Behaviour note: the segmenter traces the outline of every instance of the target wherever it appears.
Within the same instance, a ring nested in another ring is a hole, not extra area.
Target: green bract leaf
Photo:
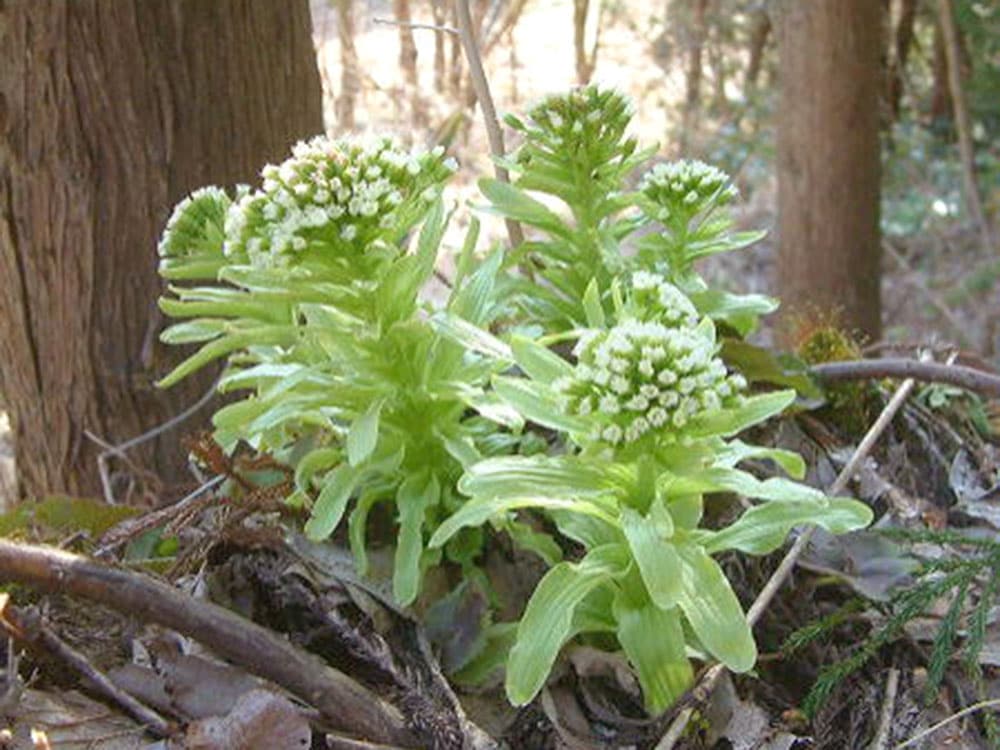
[[[566,239],[571,238],[571,233],[558,216],[544,205],[521,190],[507,183],[493,179],[485,178],[479,181],[479,187],[484,196],[491,201],[492,207],[502,215],[517,221],[536,227],[556,236]]]
[[[607,545],[590,551],[579,563],[561,563],[553,567],[537,586],[527,606],[518,628],[517,638],[508,658],[506,677],[506,691],[510,702],[519,706],[529,703],[543,686],[560,650],[572,633],[574,610],[590,592],[603,583],[623,574],[627,568],[628,556],[621,545]]]
[[[591,279],[583,296],[582,301],[586,317],[587,325],[593,328],[603,328],[605,325],[605,317],[603,308],[600,298],[600,292],[596,279]]]
[[[509,497],[537,495],[566,498],[587,497],[612,493],[622,494],[631,480],[631,472],[621,467],[608,467],[572,456],[546,457],[503,456],[484,460],[469,468],[458,484],[459,491],[474,497]]]
[[[638,606],[621,601],[617,601],[615,611],[617,622],[617,637],[627,657],[636,670],[642,690],[647,711],[652,715],[657,715],[676,701],[693,684],[693,670],[686,655],[684,635],[678,610],[674,608],[664,610],[648,601]]]
[[[734,435],[781,412],[795,401],[795,390],[785,390],[771,393],[748,397],[741,406],[699,414],[692,418],[687,433],[695,437],[712,436],[716,435],[725,437]]]
[[[703,541],[706,551],[713,554],[730,549],[735,549],[751,554],[766,554],[780,547],[793,527],[804,524],[815,524],[834,534],[840,534],[866,527],[871,523],[873,516],[871,509],[865,504],[849,498],[831,498],[822,504],[811,502],[793,502],[769,503],[750,508],[733,524],[717,532],[710,532]]]
[[[348,460],[351,466],[357,466],[363,462],[371,456],[378,442],[379,418],[384,402],[383,400],[377,400],[370,405],[366,411],[357,417],[351,426],[346,439],[346,445]]]
[[[339,524],[351,495],[360,479],[360,473],[351,466],[341,465],[328,474],[324,480],[323,487],[312,510],[311,516],[305,527],[306,534],[312,541],[321,541],[330,536]]]
[[[658,524],[627,507],[622,510],[622,528],[638,567],[644,584],[654,604],[662,609],[666,610],[675,606],[681,593],[681,561],[674,546],[669,540],[674,528],[665,528],[663,523]]]
[[[515,361],[522,370],[531,378],[546,383],[550,383],[561,377],[571,376],[573,372],[572,365],[548,349],[534,341],[520,336],[514,336],[511,340],[511,347]]]
[[[682,592],[678,603],[696,636],[708,651],[734,672],[746,672],[754,666],[757,654],[755,643],[741,606],[719,565],[700,547],[692,545],[683,545],[676,547],[682,562],[681,569]]]
[[[473,351],[503,360],[512,360],[512,354],[510,347],[488,332],[454,315],[446,313],[439,313],[432,317],[431,321],[435,328],[448,338]]]
[[[440,496],[440,485],[436,477],[432,474],[428,480],[425,472],[409,476],[400,486],[396,496],[399,518],[399,534],[396,548],[393,581],[393,591],[395,600],[405,607],[414,601],[419,590],[421,575],[420,563],[423,550],[423,526],[427,509],[436,504]]]
[[[583,420],[562,413],[557,406],[557,400],[546,386],[519,378],[496,376],[492,382],[496,392],[528,420],[543,426],[575,434],[585,432],[587,425]]]
[[[533,508],[548,510],[564,510],[583,515],[588,515],[600,520],[613,530],[617,527],[617,523],[607,510],[594,502],[581,500],[577,501],[561,498],[552,498],[533,496],[492,498],[469,501],[441,524],[430,540],[429,547],[440,547],[462,528],[479,526],[496,516],[520,509]]]

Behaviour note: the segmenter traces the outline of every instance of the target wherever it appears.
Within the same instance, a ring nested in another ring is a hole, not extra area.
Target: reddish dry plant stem
[[[374,742],[413,748],[415,739],[398,710],[352,679],[264,628],[217,605],[194,599],[172,587],[141,574],[98,564],[84,558],[52,548],[18,543],[0,539],[0,583],[15,582],[90,600],[144,621],[157,623],[193,638],[216,653],[281,686],[315,708],[336,728]]]

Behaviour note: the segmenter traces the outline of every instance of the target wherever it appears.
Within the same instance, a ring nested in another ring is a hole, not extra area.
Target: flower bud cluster
[[[320,136],[294,146],[291,157],[279,165],[267,165],[262,171],[262,187],[245,195],[232,206],[226,220],[226,255],[245,253],[253,264],[266,267],[290,263],[314,242],[342,250],[361,252],[374,240],[389,235],[411,209],[430,203],[439,195],[442,183],[457,169],[453,159],[444,158],[443,147],[429,151],[402,151],[387,137],[364,143],[345,139],[333,140]]]
[[[168,221],[158,246],[158,252],[161,257],[181,257],[204,253],[219,253],[227,212],[231,204],[229,197],[222,189],[215,187],[206,187],[197,190],[176,205]]]
[[[632,277],[632,309],[636,317],[646,321],[656,321],[672,327],[694,328],[698,322],[698,313],[693,303],[682,291],[658,274],[645,271],[636,271]]]
[[[632,102],[621,91],[589,85],[564,94],[547,96],[529,110],[530,134],[542,140],[558,158],[571,157],[584,160],[613,159],[619,152],[631,154],[636,144],[632,139],[622,142],[624,133],[634,113]],[[522,150],[518,156],[523,159],[531,154]]]
[[[644,175],[640,184],[640,190],[649,201],[658,207],[658,214],[652,218],[662,221],[681,216],[686,220],[711,207],[726,205],[738,196],[738,189],[731,184],[729,176],[720,169],[697,160],[683,160],[657,165]]]
[[[627,319],[608,330],[590,331],[580,339],[574,350],[577,360],[573,375],[561,378],[553,384],[567,413],[592,419],[594,426],[591,438],[616,446],[633,443],[649,433],[680,433],[695,414],[738,404],[742,399],[741,391],[746,387],[746,380],[738,374],[730,375],[721,359],[717,357],[714,341],[698,328],[668,326],[661,323]]]

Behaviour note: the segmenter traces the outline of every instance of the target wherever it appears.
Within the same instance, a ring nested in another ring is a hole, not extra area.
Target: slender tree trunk
[[[582,86],[589,82],[596,66],[600,29],[601,0],[596,0],[595,4],[588,0],[574,0],[574,16],[573,20],[574,36],[575,67],[577,83]],[[588,35],[588,29],[593,33]]]
[[[932,122],[951,121],[953,110],[950,93],[948,64],[944,34],[939,19],[935,25],[933,43],[932,90],[930,108],[930,115]]]
[[[154,386],[174,356],[156,343],[161,320],[154,303],[162,288],[156,272],[155,244],[173,205],[196,186],[251,181],[264,162],[280,159],[292,141],[322,131],[321,96],[307,0],[279,3],[268,0],[31,0],[0,4],[0,276],[5,282],[0,301],[0,383],[12,413],[22,493],[33,497],[49,491],[94,495],[101,490],[95,460],[98,448],[83,437],[86,428],[114,443],[137,435],[173,416],[209,388],[211,373],[165,393]],[[167,479],[185,463],[174,430],[130,452],[130,458]]]
[[[805,2],[784,0],[778,21],[780,52],[781,102],[778,123],[779,225],[779,292],[783,303],[786,343],[792,335],[790,321],[838,313],[840,325],[876,340],[881,335],[879,203],[880,157],[878,130],[881,36],[881,3],[870,0],[839,0],[835,2]]]
[[[938,12],[944,40],[944,45],[947,62],[949,88],[957,134],[963,177],[963,189],[966,205],[980,232],[982,242],[987,249],[995,249],[995,240],[992,227],[986,214],[976,179],[974,146],[972,138],[972,129],[961,78],[960,47],[959,36],[950,0],[938,0]]]
[[[446,64],[445,49],[446,35],[445,31],[437,30],[435,34],[434,65],[434,74],[435,88],[438,93],[444,93],[446,89]],[[435,25],[441,27],[446,25],[448,16],[446,0],[431,0],[432,13]]]
[[[762,7],[754,11],[750,34],[748,66],[745,73],[744,84],[745,96],[749,100],[756,91],[762,68],[765,49],[772,30],[772,22],[766,9]]]
[[[901,111],[902,98],[905,87],[905,71],[914,38],[915,24],[917,13],[917,0],[898,0],[898,16],[892,33],[891,52],[888,63],[886,96],[892,121],[898,121]]]
[[[400,47],[399,62],[405,84],[409,94],[411,105],[411,123],[417,127],[425,127],[428,119],[428,113],[420,90],[419,75],[417,64],[418,58],[418,52],[413,33],[411,12],[409,0],[394,0],[394,6],[396,19],[399,23],[398,31]]]
[[[341,74],[340,92],[336,102],[337,128],[341,132],[353,130],[356,126],[355,114],[357,97],[360,90],[360,69],[358,56],[355,44],[354,0],[337,0],[338,34],[340,44]]]
[[[682,122],[682,130],[679,141],[682,152],[686,151],[700,112],[701,92],[701,84],[703,76],[703,51],[706,34],[706,15],[708,0],[694,0],[686,30],[686,79],[685,100]]]

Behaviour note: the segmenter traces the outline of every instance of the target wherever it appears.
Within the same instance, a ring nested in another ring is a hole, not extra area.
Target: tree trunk
[[[352,131],[356,126],[355,114],[357,97],[360,90],[360,66],[355,41],[354,4],[353,0],[336,0],[341,64],[341,77],[340,92],[336,102],[337,128],[340,132]]]
[[[785,343],[792,339],[791,321],[836,315],[839,325],[875,340],[881,335],[879,203],[880,160],[878,118],[880,77],[881,3],[870,0],[839,0],[835,2],[804,2],[784,0],[778,22],[780,53],[781,100],[778,127],[779,226],[779,292],[782,302]]]
[[[685,100],[679,144],[682,152],[686,151],[700,111],[701,85],[703,74],[702,56],[706,33],[706,15],[708,0],[694,0],[686,26],[686,45]]]
[[[899,121],[902,99],[905,86],[905,71],[914,38],[915,24],[917,13],[917,0],[898,0],[898,16],[892,32],[891,51],[888,62],[887,79],[887,97],[890,116],[893,122]]]
[[[575,63],[576,78],[579,85],[585,85],[590,81],[596,66],[600,29],[601,0],[596,0],[595,4],[588,0],[574,0],[574,15],[573,19]]]
[[[446,85],[445,62],[445,41],[446,33],[438,29],[435,33],[434,66],[434,78],[436,91],[442,95],[445,91]],[[447,0],[431,0],[432,13],[435,26],[444,27],[447,22]]]
[[[943,34],[948,73],[948,81],[956,128],[963,176],[963,191],[966,205],[979,230],[984,247],[989,250],[994,250],[993,229],[985,211],[976,178],[975,157],[971,123],[962,82],[960,57],[961,53],[959,34],[950,0],[938,0],[938,13]]]
[[[772,29],[772,23],[766,8],[762,7],[754,11],[750,34],[748,63],[745,75],[744,84],[745,96],[749,101],[756,90],[763,64],[764,54]]]
[[[935,24],[933,41],[932,90],[930,108],[930,116],[933,123],[950,121],[953,111],[949,84],[948,65],[944,36],[939,19]]]
[[[417,63],[418,59],[418,52],[413,34],[412,19],[409,0],[394,0],[395,19],[399,23],[398,30],[400,47],[399,58],[399,64],[403,74],[403,80],[408,91],[411,103],[411,124],[417,127],[425,127],[427,123],[427,113],[420,89]]]
[[[0,303],[0,385],[12,414],[22,494],[32,496],[51,491],[95,495],[100,487],[95,458],[99,449],[83,436],[86,429],[114,443],[136,436],[181,411],[211,385],[211,373],[165,393],[153,386],[175,357],[156,344],[161,320],[155,304],[162,287],[156,272],[155,244],[173,205],[196,186],[251,181],[264,162],[278,160],[294,140],[322,130],[321,99],[307,0],[279,4],[269,0],[16,0],[0,5],[0,276],[6,285]],[[185,461],[173,430],[129,452],[136,464],[170,480]]]

